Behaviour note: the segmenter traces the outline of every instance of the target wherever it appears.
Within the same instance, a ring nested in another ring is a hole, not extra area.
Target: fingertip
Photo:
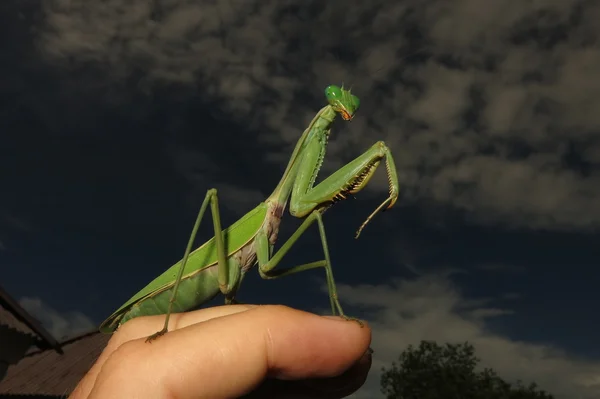
[[[273,319],[276,330],[269,330],[269,376],[284,379],[317,378],[338,375],[344,372],[368,350],[371,339],[371,330],[366,323],[362,326],[354,320],[348,320],[335,316],[321,316],[283,306],[268,305],[253,310],[258,318]]]

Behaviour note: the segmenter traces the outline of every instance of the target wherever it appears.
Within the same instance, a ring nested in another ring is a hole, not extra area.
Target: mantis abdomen
[[[218,281],[217,268],[216,264],[201,270],[189,277],[182,279],[178,288],[173,307],[173,312],[183,312],[197,307],[213,298],[220,293]],[[169,302],[173,290],[173,286],[135,303],[123,316],[119,323],[124,323],[128,320],[140,316],[166,314],[169,307]]]

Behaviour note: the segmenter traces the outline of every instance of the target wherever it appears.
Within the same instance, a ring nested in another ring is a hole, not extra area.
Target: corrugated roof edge
[[[0,303],[18,319],[28,326],[31,330],[37,334],[42,343],[42,346],[46,345],[49,348],[53,349],[62,355],[61,345],[43,326],[24,309],[0,286]]]
[[[83,333],[79,335],[69,338],[59,343],[59,347],[61,348],[65,346],[94,335],[97,334],[102,334],[96,329]],[[27,353],[24,357],[28,357],[37,355],[44,352],[49,349],[37,349]],[[62,354],[62,350],[58,353]]]

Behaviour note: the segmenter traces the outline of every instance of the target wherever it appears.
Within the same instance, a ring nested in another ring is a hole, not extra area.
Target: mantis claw
[[[347,316],[345,315],[341,315],[341,317],[348,321],[353,321],[357,322],[360,326],[362,328],[364,328],[364,322],[358,318],[354,317]]]
[[[146,338],[145,342],[147,343],[151,343],[152,341],[165,334],[168,330],[165,328],[163,328],[163,329],[153,334]]]

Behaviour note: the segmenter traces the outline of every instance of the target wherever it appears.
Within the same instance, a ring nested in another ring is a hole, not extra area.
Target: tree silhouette
[[[477,372],[475,369],[480,360],[475,355],[475,348],[467,342],[460,344],[448,344],[442,346],[432,341],[422,341],[418,348],[410,346],[399,355],[398,363],[393,362],[390,369],[383,368],[383,373],[381,377],[381,391],[385,394],[387,399],[535,399],[553,399],[553,396],[538,388],[535,383],[525,386],[519,381],[514,384],[510,384],[498,376],[494,370],[487,368]]]

